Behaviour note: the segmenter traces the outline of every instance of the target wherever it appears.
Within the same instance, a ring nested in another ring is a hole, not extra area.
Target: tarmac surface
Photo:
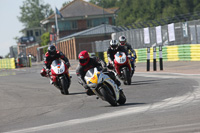
[[[163,62],[163,70],[160,70],[159,62],[157,62],[157,71],[153,71],[153,62],[150,63],[150,71],[147,71],[146,63],[136,63],[136,72],[152,72],[157,73],[157,72],[161,73],[165,72],[165,73],[169,72],[176,73],[193,74],[200,74],[200,61],[167,61]]]
[[[1,88],[0,91],[0,133],[11,133],[72,133],[143,133],[200,133],[200,117],[199,113],[200,107],[200,62],[183,61],[171,62],[164,62],[163,71],[159,71],[159,62],[157,62],[157,71],[153,71],[153,64],[151,61],[151,71],[147,72],[146,69],[146,63],[136,63],[136,71],[132,79],[131,85],[121,85],[127,98],[126,104],[122,106],[112,107],[101,99],[97,100],[95,96],[87,96],[83,87],[78,82],[78,80],[74,70],[75,70],[78,64],[78,60],[70,60],[71,65],[70,69],[72,80],[70,88],[70,95],[64,96],[54,86],[49,84],[49,79],[40,76],[39,72],[42,68],[43,62],[33,63],[32,67],[19,68],[12,70],[4,70],[0,71],[0,79]]]

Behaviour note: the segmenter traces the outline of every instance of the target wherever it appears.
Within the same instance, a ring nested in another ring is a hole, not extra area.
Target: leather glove
[[[110,61],[109,64],[113,65],[115,63],[112,61]]]
[[[68,62],[66,63],[65,63],[69,69],[70,65],[71,66],[69,62]]]
[[[49,75],[51,71],[50,69],[46,69],[47,76],[48,75]]]
[[[128,55],[129,60],[131,57],[131,55]]]

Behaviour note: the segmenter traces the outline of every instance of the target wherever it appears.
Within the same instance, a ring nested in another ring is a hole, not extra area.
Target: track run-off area
[[[200,69],[200,68],[188,66],[188,68],[184,67],[184,72],[181,73],[178,65],[172,65],[179,70],[171,72],[172,68],[162,72],[151,72],[139,71],[139,64],[136,68],[136,72],[132,78],[132,85],[121,85],[127,98],[126,104],[122,106],[112,107],[106,102],[96,98],[96,96],[87,96],[84,91],[84,88],[79,84],[74,70],[70,70],[70,74],[72,77],[72,83],[69,90],[70,95],[62,95],[54,86],[49,84],[49,79],[41,77],[39,73],[43,65],[35,65],[30,68],[26,68],[10,70],[0,70],[0,132],[3,133],[83,133],[163,133],[195,133],[200,132],[200,73],[194,73],[195,69]]]

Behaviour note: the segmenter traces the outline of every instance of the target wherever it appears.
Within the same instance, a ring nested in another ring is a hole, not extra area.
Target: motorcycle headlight
[[[63,69],[60,69],[61,74],[63,71]]]

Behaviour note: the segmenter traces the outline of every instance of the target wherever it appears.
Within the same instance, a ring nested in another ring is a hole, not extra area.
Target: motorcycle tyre
[[[69,93],[68,88],[68,84],[69,84],[67,80],[64,79],[66,78],[62,78],[60,81],[62,89],[61,88],[61,93],[64,95],[68,95]]]
[[[129,71],[128,68],[124,68],[123,71],[125,81],[124,84],[126,85],[130,85],[131,83],[131,76]]]
[[[118,101],[117,102],[121,105],[125,104],[126,100],[126,96],[124,94],[122,90],[120,90],[120,97]]]
[[[106,86],[103,86],[100,90],[100,92],[108,103],[112,106],[117,106],[117,102],[112,94],[111,95],[109,90],[107,89],[110,89]]]

